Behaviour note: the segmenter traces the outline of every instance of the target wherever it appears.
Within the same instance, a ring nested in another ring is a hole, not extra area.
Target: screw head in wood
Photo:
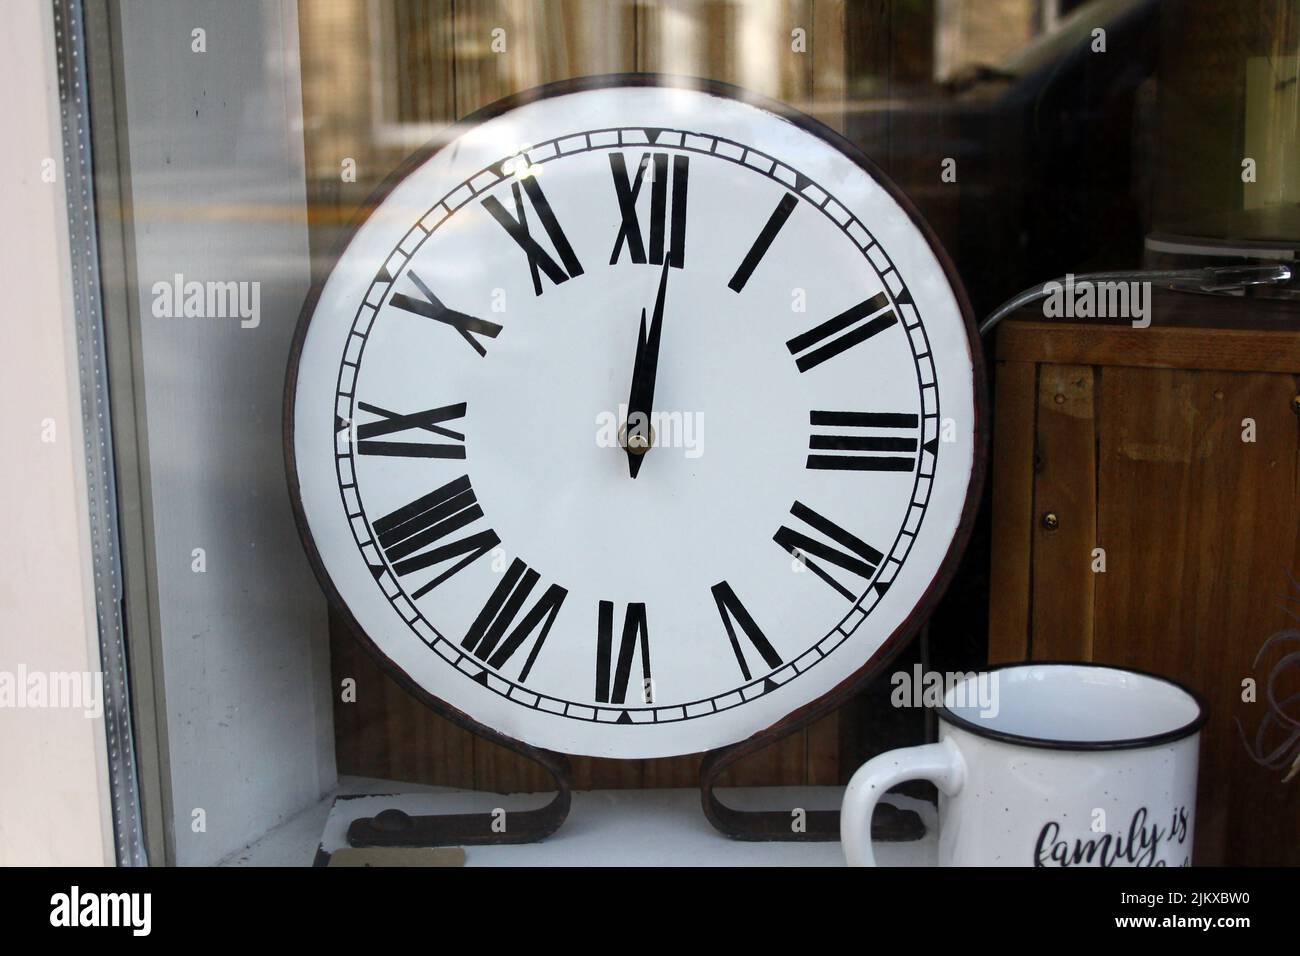
[[[1059,518],[1057,514],[1049,511],[1043,514],[1042,519],[1042,524],[1045,529],[1049,531],[1056,531],[1059,527]]]

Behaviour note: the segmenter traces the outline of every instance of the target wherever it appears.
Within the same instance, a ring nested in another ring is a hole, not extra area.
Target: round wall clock
[[[981,354],[960,283],[933,236],[901,193],[852,145],[815,121],[717,84],[628,74],[569,81],[511,97],[467,119],[440,148],[414,158],[385,186],[303,311],[289,367],[285,426],[290,484],[302,536],[325,589],[362,639],[425,701],[473,727],[553,751],[631,759],[713,750],[808,714],[884,665],[922,620],[952,572],[972,518],[984,461]]]

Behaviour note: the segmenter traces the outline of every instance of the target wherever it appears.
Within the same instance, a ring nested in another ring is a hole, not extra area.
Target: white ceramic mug
[[[1168,679],[1135,671],[1082,663],[1027,663],[994,668],[958,681],[942,696],[940,742],[887,752],[868,761],[853,777],[845,793],[841,817],[842,842],[849,866],[873,866],[869,824],[878,798],[900,782],[919,778],[934,782],[940,791],[938,861],[940,866],[1144,866],[1187,865],[1191,862],[1199,738],[1207,713],[1199,696]]]

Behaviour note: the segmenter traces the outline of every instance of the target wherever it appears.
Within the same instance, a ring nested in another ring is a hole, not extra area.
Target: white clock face
[[[319,570],[379,652],[433,697],[509,737],[559,752],[647,758],[702,751],[747,738],[842,684],[890,651],[950,560],[974,475],[977,430],[972,336],[947,274],[926,238],[884,185],[832,143],[773,113],[709,91],[610,85],[544,96],[484,120],[412,168],[359,227],[308,311],[291,388],[292,464],[302,518]]]

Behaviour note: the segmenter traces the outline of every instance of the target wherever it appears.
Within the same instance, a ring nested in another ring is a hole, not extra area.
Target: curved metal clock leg
[[[546,767],[556,784],[556,795],[543,807],[531,810],[510,812],[503,817],[490,813],[410,815],[399,809],[385,810],[373,817],[355,819],[349,826],[346,839],[351,847],[424,847],[530,843],[542,840],[556,831],[568,817],[571,801],[571,765],[564,755],[530,748],[517,751]]]
[[[740,810],[722,803],[713,790],[718,779],[725,770],[741,758],[774,742],[769,738],[757,741],[748,741],[706,753],[701,766],[701,794],[704,813],[713,826],[725,835],[734,839],[752,841],[824,842],[840,839],[840,814],[838,810],[814,810],[797,813],[798,808],[775,810]],[[872,823],[872,839],[884,842],[901,842],[922,839],[926,828],[918,814],[910,810],[901,810],[883,802],[877,804]]]

